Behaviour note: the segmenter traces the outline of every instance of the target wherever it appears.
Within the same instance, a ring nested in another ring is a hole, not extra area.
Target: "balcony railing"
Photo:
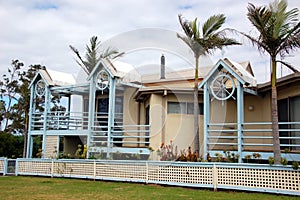
[[[266,151],[273,146],[272,126],[272,122],[245,122],[242,126],[241,133],[242,145],[244,149],[251,148],[255,148],[258,150],[264,150]],[[238,145],[238,129],[237,123],[210,123],[208,131],[208,141],[209,149],[219,149],[221,148],[231,150],[236,150]],[[279,122],[280,143],[281,149],[300,150],[300,122]]]
[[[45,127],[47,131],[48,130],[69,130],[88,129],[88,113],[86,112],[71,112],[57,111],[53,112],[48,112],[45,119],[44,113],[33,113],[32,116],[32,120],[31,129],[34,130],[44,130]],[[43,123],[46,119],[46,124]]]
[[[113,147],[148,147],[149,145],[150,136],[149,129],[150,125],[125,125],[115,124],[111,129],[111,134],[109,138],[108,133],[108,126],[95,126],[91,127],[93,128],[91,139],[91,142],[93,147],[108,147],[106,146]]]

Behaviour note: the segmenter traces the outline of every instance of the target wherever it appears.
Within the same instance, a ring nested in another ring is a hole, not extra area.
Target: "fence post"
[[[4,177],[7,173],[7,164],[8,166],[7,158],[4,158],[4,164],[3,175]]]
[[[20,159],[16,159],[15,164],[15,176],[18,176],[18,160]]]
[[[54,172],[54,160],[52,158],[51,165],[51,178],[53,178]]]
[[[94,180],[96,180],[96,160],[94,160]]]
[[[145,181],[147,185],[148,183],[148,182],[149,176],[148,178],[149,174],[148,170],[149,171],[148,161],[146,161],[146,181]]]
[[[218,177],[218,172],[217,168],[215,164],[213,164],[213,170],[212,168],[213,175],[212,179],[213,177],[213,187],[214,191],[217,191]]]

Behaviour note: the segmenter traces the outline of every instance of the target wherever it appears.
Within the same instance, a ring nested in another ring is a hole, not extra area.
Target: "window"
[[[194,104],[189,102],[168,102],[168,114],[193,114],[194,112]],[[203,103],[199,103],[199,114],[202,115],[203,115]]]
[[[278,101],[278,118],[279,122],[299,122],[300,120],[300,112],[298,112],[300,109],[300,96],[295,96],[297,97],[292,97],[284,99]],[[289,131],[286,129],[300,129],[300,125],[298,124],[280,124],[279,127],[280,129],[284,129],[288,131],[280,131],[280,137],[298,137],[300,136],[300,132],[298,131]],[[291,145],[297,145],[299,144],[299,140],[290,138],[283,138],[285,139],[280,139],[281,147],[281,149],[290,148],[288,149],[296,150],[300,150],[300,147],[294,146],[288,146]]]

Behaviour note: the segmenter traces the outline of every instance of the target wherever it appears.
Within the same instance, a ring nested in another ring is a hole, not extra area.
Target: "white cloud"
[[[200,23],[213,14],[223,13],[228,17],[225,26],[248,32],[253,29],[247,19],[247,1],[215,0],[208,1],[200,0],[180,0],[176,1],[168,0],[146,0],[142,1],[130,0],[126,1],[118,0],[103,1],[93,0],[12,0],[8,1],[0,0],[0,22],[1,26],[0,37],[0,75],[6,72],[12,59],[19,59],[27,65],[34,64],[41,64],[50,69],[76,74],[80,70],[74,60],[74,56],[67,45],[71,44],[78,48],[83,53],[85,49],[85,45],[91,36],[96,35],[104,42],[136,30],[148,28],[163,29],[162,33],[171,32],[182,32],[176,15],[181,14],[188,19],[198,18]],[[256,76],[260,82],[266,79],[265,71],[269,66],[268,56],[259,54],[256,49],[247,42],[242,47],[230,47],[225,50],[225,56],[237,61],[250,60]],[[159,44],[163,38],[165,45],[169,44],[166,48],[174,47],[175,51],[188,57],[188,49],[183,53],[184,48],[180,42],[173,44],[168,35],[155,35],[150,38],[148,34],[137,37],[130,37],[123,41],[123,45],[132,43],[147,43],[149,39]],[[132,61],[135,65],[155,62],[152,55],[142,56],[143,51],[136,50],[136,59],[134,52],[122,59]],[[299,50],[287,59],[299,68],[300,59]],[[298,1],[289,0],[289,8],[299,7]],[[222,55],[218,50],[211,60],[216,62]],[[255,5],[261,5],[271,1],[252,0]],[[122,42],[113,45],[122,50]],[[158,50],[153,55],[160,55],[162,51]],[[159,57],[155,60],[159,61]]]

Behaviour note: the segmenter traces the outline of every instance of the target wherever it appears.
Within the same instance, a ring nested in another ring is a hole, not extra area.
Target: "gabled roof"
[[[29,87],[29,89],[32,85],[32,84],[36,82],[39,77],[44,80],[45,84],[48,86],[60,86],[71,85],[76,84],[76,81],[73,75],[68,73],[60,72],[52,70],[41,69],[37,72],[36,76],[33,79]]]
[[[117,75],[117,71],[116,69],[108,59],[104,58],[105,59],[100,59],[100,60],[93,69],[92,71],[87,78],[87,79],[89,82],[91,78],[97,74],[100,70],[104,68],[108,74],[112,77],[118,76]]]
[[[227,58],[223,59],[220,59],[214,66],[207,75],[204,80],[200,83],[199,88],[202,88],[207,81],[221,68],[223,68],[229,72],[235,78],[241,83],[248,86],[255,87],[257,84],[257,82],[255,78],[254,79],[253,71],[252,71],[250,63],[245,63],[242,65],[236,62],[232,61],[231,61]]]

